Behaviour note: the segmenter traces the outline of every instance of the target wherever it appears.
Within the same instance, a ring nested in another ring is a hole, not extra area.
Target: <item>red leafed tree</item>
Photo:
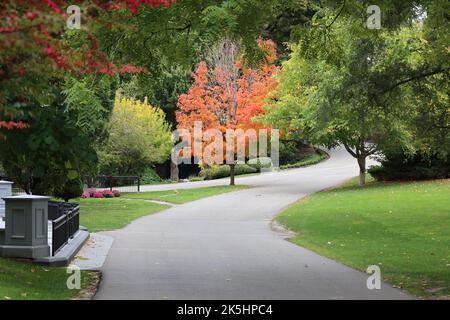
[[[266,52],[266,59],[255,68],[245,67],[239,54],[239,45],[234,41],[226,39],[210,52],[208,62],[201,62],[196,71],[192,74],[194,82],[187,94],[181,95],[178,101],[178,110],[176,114],[179,129],[186,129],[193,130],[195,121],[201,121],[203,126],[202,130],[217,129],[224,133],[229,129],[261,129],[263,125],[252,120],[253,117],[264,113],[263,106],[268,93],[276,87],[277,82],[274,76],[279,69],[274,63],[277,58],[275,44],[270,40],[264,41],[259,39],[259,46]],[[230,166],[230,184],[234,185],[234,162]],[[205,145],[209,142],[205,141]]]
[[[0,2],[0,128],[14,129],[26,127],[26,123],[14,122],[14,117],[20,113],[20,106],[28,104],[45,104],[51,99],[50,90],[54,84],[55,79],[68,72],[80,75],[86,73],[101,73],[109,75],[116,73],[133,73],[143,71],[131,65],[117,66],[109,60],[107,55],[99,49],[95,33],[98,28],[112,28],[114,21],[104,21],[100,18],[103,12],[108,12],[128,8],[131,15],[135,14],[141,5],[157,7],[162,5],[169,6],[176,0],[116,0],[112,1],[104,0],[78,0],[71,3],[59,0],[5,0]],[[82,29],[78,35],[79,39],[76,46],[70,45],[64,37],[67,31],[66,22],[70,15],[65,12],[70,4],[78,5],[83,8],[82,17]]]

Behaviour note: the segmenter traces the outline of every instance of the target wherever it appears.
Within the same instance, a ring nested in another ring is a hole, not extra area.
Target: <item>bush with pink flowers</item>
[[[118,190],[112,190],[112,192],[115,198],[116,197],[120,197],[121,195],[120,191]]]
[[[96,190],[95,188],[89,188],[85,190],[85,192],[89,193],[89,197],[94,197],[94,192],[95,194]]]
[[[102,193],[104,198],[113,198],[114,196],[113,192],[109,190],[104,190]]]
[[[98,191],[93,194],[93,198],[103,198],[103,193],[99,191]]]
[[[110,190],[96,191],[95,189],[91,188],[89,188],[84,191],[81,197],[84,198],[109,198],[120,197],[121,195],[120,191],[118,190]]]

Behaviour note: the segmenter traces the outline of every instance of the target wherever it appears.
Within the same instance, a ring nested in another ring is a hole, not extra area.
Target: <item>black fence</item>
[[[52,255],[55,255],[75,234],[79,229],[79,205],[75,203],[71,203],[57,202],[49,201],[48,219],[52,221]]]
[[[140,192],[140,188],[141,182],[139,176],[111,176],[101,175],[96,177],[88,176],[84,176],[84,182],[85,188],[108,189],[112,191],[113,189],[117,189],[123,192]]]
[[[196,176],[199,174],[200,170],[200,166],[197,164],[195,164],[195,160],[192,156],[191,163],[192,164],[182,164],[178,165],[178,172],[179,170],[178,178],[181,179],[187,179],[191,176],[195,175]],[[171,159],[168,160],[162,164],[157,164],[155,165],[155,169],[159,176],[164,179],[170,179],[171,177]]]

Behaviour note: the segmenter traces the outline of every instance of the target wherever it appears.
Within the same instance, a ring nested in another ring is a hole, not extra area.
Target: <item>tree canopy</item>
[[[318,11],[311,21],[315,28],[308,27],[299,42],[292,45],[293,52],[289,60],[283,64],[283,71],[280,76],[280,85],[269,105],[266,122],[288,130],[287,134],[305,136],[312,142],[330,147],[342,143],[359,162],[361,173],[361,184],[364,184],[365,158],[389,146],[395,146],[412,150],[417,147],[418,126],[412,124],[425,116],[429,125],[433,122],[435,136],[443,138],[443,130],[448,129],[448,111],[445,106],[449,99],[442,91],[448,78],[448,48],[442,45],[443,33],[437,38],[429,32],[438,20],[447,23],[436,5],[439,1],[425,7],[404,6],[400,7],[386,5],[385,9],[395,11],[399,20],[385,20],[386,28],[379,30],[368,30],[358,13],[363,13],[364,4],[353,1],[345,2],[338,13],[325,8]],[[430,112],[423,111],[428,103]],[[421,130],[422,134],[431,137],[428,133]],[[448,143],[444,152],[448,154]]]
[[[115,175],[135,175],[142,174],[149,167],[154,164],[164,162],[168,157],[173,146],[173,143],[170,128],[161,109],[149,105],[146,98],[143,102],[118,95],[116,98],[113,112],[109,127],[109,138],[99,150],[100,164],[100,171],[102,174]]]
[[[63,127],[79,130],[78,136],[86,141],[89,151],[98,150],[112,129],[111,139],[118,139],[112,127],[118,115],[111,116],[115,92],[118,88],[126,96],[149,105],[161,107],[166,115],[162,131],[166,134],[168,126],[189,127],[196,120],[202,120],[207,127],[226,128],[257,128],[268,125],[285,129],[290,138],[305,138],[314,143],[330,146],[343,143],[360,164],[361,173],[365,173],[365,158],[377,152],[400,147],[403,154],[416,152],[444,159],[450,155],[448,98],[449,54],[449,1],[443,0],[377,1],[381,11],[380,30],[367,29],[369,0],[266,0],[178,0],[88,0],[75,2],[80,7],[81,29],[70,29],[65,26],[71,14],[66,2],[58,0],[32,1],[19,0],[0,2],[0,139],[15,140],[14,130],[20,129],[39,141],[42,132],[37,120],[52,116],[54,121],[64,120]],[[213,61],[211,52],[224,38],[239,45],[239,58],[230,65],[234,75],[230,76]],[[143,158],[142,163],[160,162],[162,158]],[[148,134],[136,128],[135,136]],[[115,171],[131,172],[124,166]],[[269,43],[258,39],[274,39]],[[267,108],[262,108],[270,96]],[[42,109],[50,112],[44,116]]]
[[[128,7],[132,14],[136,13],[141,4],[157,8],[163,4],[169,6],[171,2],[163,0],[152,0],[80,1],[76,4],[83,7],[81,24],[83,29],[77,30],[70,30],[66,28],[66,20],[70,17],[66,12],[67,3],[57,0],[35,1],[18,0],[20,1],[2,1],[0,5],[0,18],[2,22],[0,28],[0,93],[0,110],[1,120],[5,117],[13,117],[21,113],[21,108],[30,105],[50,104],[55,97],[50,89],[56,79],[61,79],[69,73],[75,76],[91,73],[98,73],[110,75],[138,72],[142,70],[127,64],[118,67],[112,60],[108,52],[104,51],[98,41],[97,34],[103,28],[113,28],[114,20],[107,21],[102,18],[110,14],[125,15],[130,12],[122,8]]]
[[[58,99],[48,106],[35,106],[24,108],[24,114],[20,119],[29,124],[27,128],[19,130],[3,130],[4,139],[0,139],[0,147],[1,161],[7,176],[15,182],[28,193],[47,195],[54,195],[56,191],[70,180],[75,180],[79,182],[83,175],[95,173],[97,157],[96,153],[91,142],[93,138],[87,131],[83,131],[77,124],[78,115],[76,110],[69,111],[62,107],[63,99],[62,95],[55,95]]]

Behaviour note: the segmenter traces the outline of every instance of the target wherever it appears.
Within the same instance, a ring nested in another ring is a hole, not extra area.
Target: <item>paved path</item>
[[[382,290],[368,290],[366,286],[367,275],[325,258],[285,240],[285,235],[274,231],[269,227],[273,216],[298,199],[306,195],[337,184],[357,174],[356,161],[348,156],[344,150],[331,151],[331,159],[314,166],[275,173],[239,178],[238,183],[251,185],[255,188],[203,199],[171,208],[160,213],[138,219],[122,230],[106,233],[116,238],[103,269],[103,280],[96,299],[398,299],[411,298],[386,284],[382,284]],[[223,184],[228,181],[217,181],[160,186],[152,186],[153,189],[184,188]]]

